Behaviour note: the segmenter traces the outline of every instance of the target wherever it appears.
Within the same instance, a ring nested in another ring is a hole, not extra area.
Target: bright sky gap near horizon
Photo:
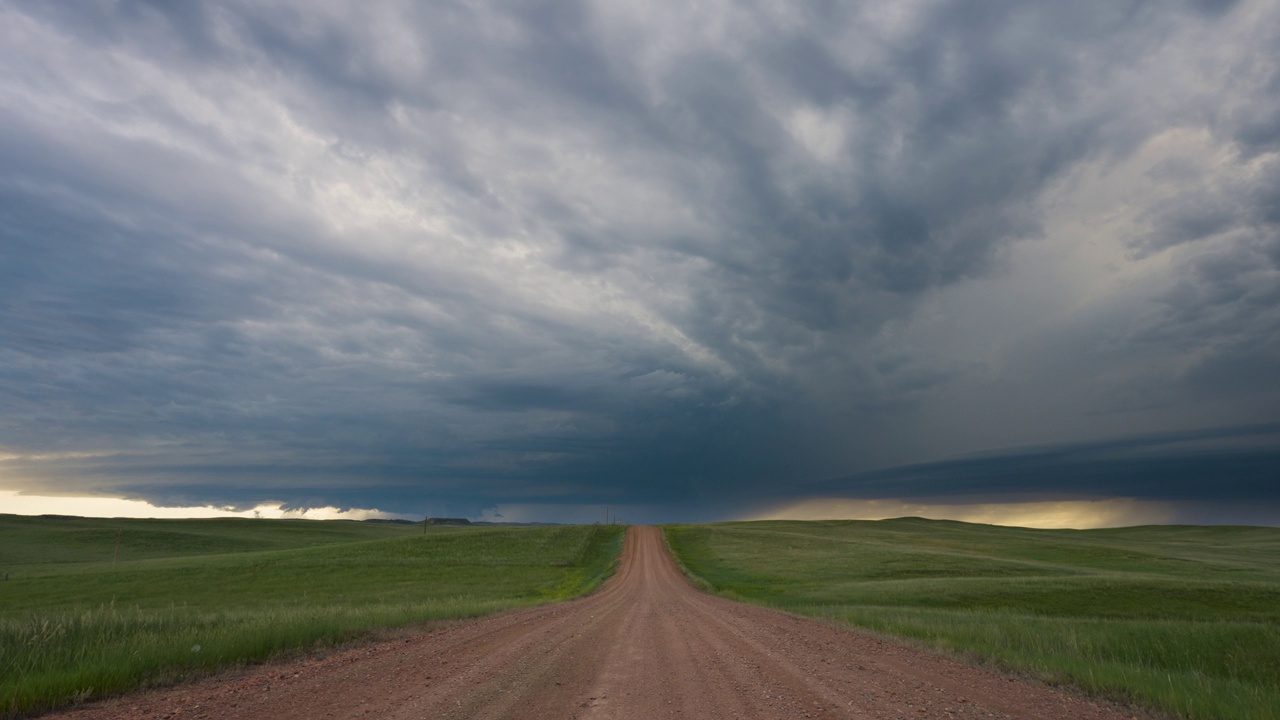
[[[608,505],[630,522],[914,515],[1075,527],[1156,522],[1280,524],[1280,3],[1267,0],[1152,2],[443,2],[0,2],[0,512],[62,512],[68,503],[137,501],[136,508],[209,508],[313,516],[440,515],[515,521],[594,521]]]

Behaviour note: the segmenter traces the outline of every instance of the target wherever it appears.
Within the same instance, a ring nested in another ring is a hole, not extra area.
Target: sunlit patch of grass
[[[5,545],[8,580],[0,583],[0,715],[13,715],[207,672],[212,669],[350,640],[372,630],[440,619],[465,617],[574,597],[595,588],[611,571],[621,546],[622,528],[602,526],[534,528],[437,528],[372,526],[336,528],[317,521],[250,521],[231,542],[215,537],[227,525],[172,520],[164,532],[189,534],[166,555],[163,545],[149,542],[142,559],[113,559],[120,530],[98,534],[111,552],[94,547],[93,560],[78,563],[69,561],[84,536],[59,537],[58,528],[33,530],[24,518],[25,531],[8,536],[31,539],[28,564],[16,542]],[[246,533],[276,550],[254,552],[238,548]],[[96,521],[121,524],[127,533],[133,521]],[[9,518],[0,515],[0,531]]]
[[[1266,528],[1160,527],[1086,531],[1032,530],[907,519],[876,522],[773,522],[667,527],[668,541],[688,571],[708,586],[727,596],[913,638],[937,648],[983,659],[1054,682],[1071,684],[1101,696],[1153,706],[1183,717],[1252,720],[1280,717],[1280,530]]]

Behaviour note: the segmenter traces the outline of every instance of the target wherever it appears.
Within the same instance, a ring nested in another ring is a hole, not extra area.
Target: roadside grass
[[[665,526],[668,543],[684,568],[700,582],[727,597],[834,620],[914,639],[942,650],[980,659],[1054,683],[1073,685],[1101,697],[1153,707],[1181,717],[1232,720],[1262,720],[1280,717],[1280,528],[1164,526],[1082,531],[1012,528],[907,518],[887,521],[763,522]]]
[[[284,520],[112,520],[0,516],[0,571],[10,576],[0,583],[0,716],[12,717],[90,698],[167,683],[233,665],[358,639],[377,629],[443,619],[472,617],[500,610],[570,598],[590,591],[609,575],[620,551],[623,528],[610,526],[506,527],[428,527],[330,521]]]

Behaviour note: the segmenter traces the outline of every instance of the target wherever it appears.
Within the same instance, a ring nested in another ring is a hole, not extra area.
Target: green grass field
[[[355,639],[377,629],[434,620],[475,616],[503,609],[565,599],[590,591],[610,573],[621,545],[622,527],[582,526],[527,528],[429,527],[348,522],[293,520],[138,520],[0,516],[0,583],[0,716],[10,716],[208,672],[221,667]]]
[[[667,526],[667,540],[686,570],[708,588],[729,597],[874,629],[1059,683],[1071,684],[1100,696],[1164,710],[1176,716],[1230,720],[1280,719],[1280,529],[1232,527],[1147,527],[1086,531],[1022,529],[914,519],[884,521],[764,522]]]

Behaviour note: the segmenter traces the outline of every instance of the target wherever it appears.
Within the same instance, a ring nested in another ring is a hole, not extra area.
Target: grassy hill
[[[334,521],[218,519],[214,520],[146,520],[0,516],[0,583],[0,715],[11,715],[175,679],[233,664],[352,639],[373,629],[439,619],[474,616],[502,609],[569,598],[590,591],[610,572],[621,544],[622,527],[573,526],[532,528],[428,527]]]
[[[978,657],[1054,682],[1066,682],[1104,696],[1147,704],[1187,718],[1259,719],[1280,717],[1280,529],[1239,527],[1146,527],[1084,531],[1023,529],[908,518],[888,521],[762,522],[665,527],[669,544],[687,570],[709,588],[726,596],[913,638],[940,649]]]

